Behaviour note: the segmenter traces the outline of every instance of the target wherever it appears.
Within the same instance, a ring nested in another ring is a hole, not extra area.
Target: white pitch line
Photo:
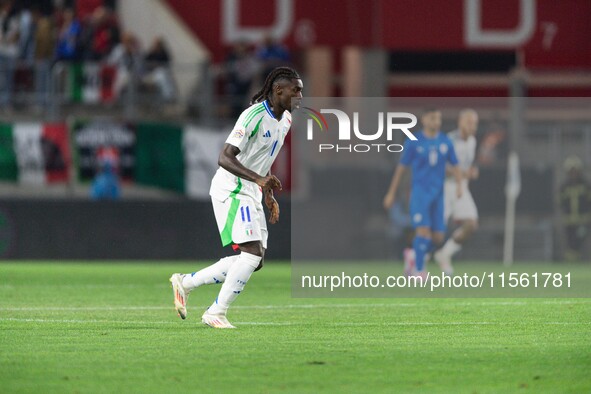
[[[177,324],[173,321],[168,322],[166,321],[154,321],[150,322],[146,321],[127,321],[111,320],[113,321],[105,320],[96,320],[92,319],[88,320],[76,319],[48,319],[26,318],[0,318],[0,321],[24,322],[43,323],[83,323],[98,324],[102,323],[109,324]]]
[[[66,323],[83,324],[121,324],[128,325],[126,324],[147,325],[174,325],[185,324],[179,321],[131,321],[109,320],[96,320],[92,319],[88,320],[76,319],[49,319],[27,318],[0,318],[0,321],[34,323],[57,323],[62,324]],[[276,322],[240,322],[234,324],[247,325],[274,326],[284,326],[302,324],[306,323]],[[200,324],[199,320],[192,323]]]
[[[120,306],[122,307],[114,306],[103,306],[91,307],[93,306],[85,307],[53,307],[12,307],[0,308],[0,311],[117,311],[140,310],[165,310],[174,309],[173,305],[169,307],[159,306]]]
[[[465,326],[488,325],[498,326],[505,325],[518,325],[529,324],[524,322],[378,322],[374,323],[370,322],[340,322],[336,323],[326,323],[322,325],[328,326],[345,327],[382,326]],[[51,319],[17,318],[0,318],[0,321],[13,322],[36,323],[52,323],[97,324],[150,325],[178,325],[183,323],[176,321],[130,321],[108,320],[92,320],[70,319]],[[236,325],[271,326],[293,326],[310,325],[314,323],[302,322],[235,322]],[[535,324],[550,325],[591,325],[591,322],[539,322]]]
[[[377,307],[381,308],[386,307],[426,307],[424,303],[415,303],[405,302],[403,303],[374,303],[356,304],[352,303],[342,304],[304,304],[250,305],[241,305],[233,306],[232,309],[303,309],[326,308],[368,308]],[[94,306],[72,307],[55,307],[49,306],[47,307],[0,307],[0,311],[121,311],[136,310],[140,311],[145,310],[170,310],[174,307],[162,306]],[[449,303],[441,305],[436,304],[426,305],[431,307],[452,306],[501,306],[512,305],[519,306],[532,304],[531,302],[521,301],[484,301],[480,302],[470,301],[463,302]],[[577,301],[562,300],[534,302],[534,304],[551,305],[560,305],[587,304],[591,303],[591,299],[582,299]]]

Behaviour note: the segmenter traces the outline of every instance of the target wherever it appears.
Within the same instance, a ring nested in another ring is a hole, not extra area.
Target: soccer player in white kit
[[[235,328],[227,319],[226,314],[230,305],[243,290],[252,273],[262,267],[268,234],[262,203],[262,197],[270,213],[269,221],[272,225],[279,220],[279,206],[273,195],[273,188],[281,189],[280,180],[270,174],[270,169],[280,150],[291,125],[291,110],[297,106],[302,97],[303,84],[296,71],[287,67],[278,67],[269,73],[261,90],[253,96],[250,107],[242,113],[226,141],[218,161],[220,167],[213,178],[210,191],[215,217],[223,246],[237,245],[241,254],[223,258],[212,265],[191,274],[173,274],[170,279],[173,289],[175,309],[181,318],[185,319],[187,315],[186,303],[189,292],[203,284],[223,283],[218,297],[202,316],[202,323],[215,328]]]
[[[444,273],[448,275],[453,275],[452,256],[462,248],[462,244],[468,239],[478,226],[478,211],[468,186],[470,180],[478,179],[479,173],[478,168],[474,166],[474,162],[476,150],[476,140],[475,135],[478,125],[478,114],[473,109],[463,109],[458,115],[458,129],[447,134],[452,141],[462,174],[462,194],[459,199],[456,194],[456,181],[448,171],[444,189],[444,217],[446,224],[452,218],[459,226],[452,234],[441,249],[436,252],[434,257]]]

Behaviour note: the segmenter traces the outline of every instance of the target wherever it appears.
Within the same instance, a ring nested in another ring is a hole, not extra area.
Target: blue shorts
[[[418,191],[411,192],[410,209],[411,221],[413,228],[422,227],[428,227],[434,232],[446,232],[446,224],[444,220],[444,196],[443,192],[434,195]]]

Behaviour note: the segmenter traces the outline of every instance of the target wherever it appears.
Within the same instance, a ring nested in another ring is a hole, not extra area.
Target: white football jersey
[[[455,130],[447,134],[452,141],[458,161],[458,165],[461,170],[465,171],[469,170],[472,166],[474,162],[476,150],[476,139],[474,136],[470,136],[465,140],[461,138],[459,130]]]
[[[291,126],[291,114],[288,110],[284,112],[281,119],[276,119],[267,101],[253,105],[243,111],[226,141],[227,143],[237,147],[241,151],[237,156],[238,161],[247,168],[262,176],[267,175],[282,146]],[[233,192],[254,195],[258,186],[252,182],[241,179],[220,167],[213,178],[210,190],[210,195],[220,200],[228,198]]]

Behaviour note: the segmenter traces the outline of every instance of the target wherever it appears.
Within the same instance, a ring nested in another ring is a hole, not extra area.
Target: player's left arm
[[[274,197],[273,189],[267,189],[263,191],[264,195],[265,204],[268,209],[270,214],[269,219],[269,223],[274,224],[279,221],[280,210],[279,205],[277,201]],[[271,171],[269,171],[268,176],[271,176]]]
[[[479,171],[477,167],[473,166],[467,170],[465,171],[461,171],[462,173],[463,178],[466,179],[470,180],[477,179],[479,175]],[[452,166],[448,164],[445,171],[446,173],[446,177],[453,176],[454,176],[454,172]]]

